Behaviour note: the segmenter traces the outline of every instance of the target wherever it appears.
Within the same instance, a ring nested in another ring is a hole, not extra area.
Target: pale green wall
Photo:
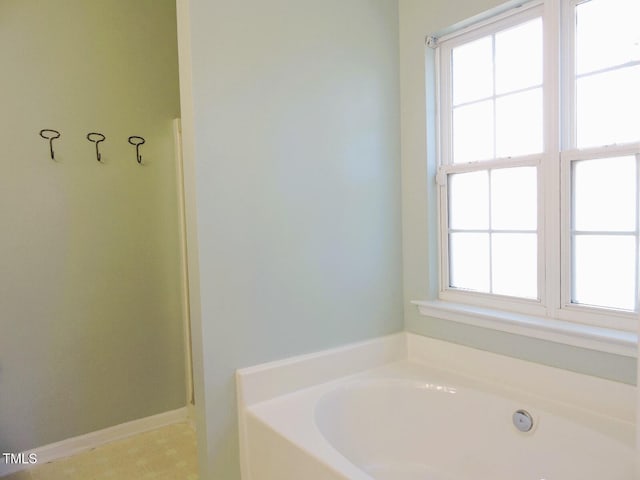
[[[195,334],[197,393],[198,420],[207,430],[199,432],[203,479],[212,480],[239,479],[234,370],[240,367],[402,330],[398,50],[397,2],[386,0],[191,0],[182,6],[190,8],[191,35],[181,35],[181,61],[188,65],[187,45],[191,42],[192,84],[182,83],[183,99],[193,106],[200,295],[202,311]]]
[[[0,247],[0,452],[16,452],[184,406],[185,398],[176,184],[172,119],[179,115],[175,4],[173,0],[105,0],[98,2],[82,0],[1,0],[0,5]],[[42,127],[62,130],[62,138],[54,143],[58,162],[48,159],[48,143],[37,135]],[[93,145],[84,136],[93,129],[108,135],[102,146],[105,165],[96,163]],[[142,151],[147,164],[138,166],[126,137],[135,134],[147,137]]]
[[[478,348],[588,374],[635,384],[635,359],[592,351],[466,325],[423,317],[409,301],[433,298],[437,291],[437,266],[429,262],[437,256],[433,249],[437,239],[435,218],[428,209],[436,203],[435,187],[432,179],[434,164],[427,164],[427,151],[433,159],[435,146],[427,137],[433,134],[435,125],[426,121],[433,117],[433,100],[425,92],[425,84],[434,85],[433,70],[425,59],[425,53],[432,55],[432,51],[425,49],[425,36],[439,33],[458,23],[503,4],[501,0],[400,0],[400,67],[402,118],[402,162],[403,262],[405,327],[410,331]],[[428,116],[426,106],[431,110]]]

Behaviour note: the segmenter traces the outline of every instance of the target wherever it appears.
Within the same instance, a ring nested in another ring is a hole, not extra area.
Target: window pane
[[[455,108],[453,112],[453,143],[454,163],[468,162],[493,158],[494,153],[493,148],[494,134],[493,129],[493,101],[489,100],[461,107]]]
[[[457,288],[472,290],[483,292],[489,292],[489,233],[450,233],[450,286]]]
[[[456,105],[493,96],[493,65],[492,38],[489,36],[463,45],[453,49],[452,54],[453,98],[453,104]]]
[[[573,303],[629,310],[634,310],[636,284],[635,280],[636,248],[635,236],[576,235],[574,239],[574,274]]]
[[[585,73],[633,61],[640,60],[640,29],[638,23],[640,16],[640,2],[636,0],[593,0],[579,4],[576,8],[576,66],[578,74]]]
[[[491,174],[491,224],[493,229],[512,230],[535,230],[537,226],[537,167],[519,167],[493,170]]]
[[[496,156],[499,158],[538,153],[543,150],[542,115],[542,89],[538,88],[533,90],[501,97],[496,100]]]
[[[624,157],[577,161],[573,163],[574,204],[573,208],[574,216],[573,229],[580,231],[634,231],[636,227],[636,159],[632,156]]]
[[[528,298],[537,298],[537,234],[492,234],[492,283],[493,293],[498,294]]]
[[[542,20],[538,18],[515,27],[496,34],[495,38],[496,78],[496,94],[505,93],[542,84],[542,44]]]
[[[577,143],[578,148],[636,141],[640,138],[640,66],[635,66],[584,77],[577,79]]]
[[[489,198],[488,175],[487,171],[474,172],[461,174],[453,174],[449,176],[449,227],[452,229],[489,229]]]

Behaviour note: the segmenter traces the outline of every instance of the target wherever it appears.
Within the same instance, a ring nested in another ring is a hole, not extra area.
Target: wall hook
[[[128,142],[136,147],[136,159],[139,164],[143,163],[142,162],[142,157],[139,152],[139,146],[145,143],[145,139],[143,137],[137,136],[131,136],[128,138]]]
[[[94,142],[95,144],[97,161],[100,162],[101,160],[101,154],[99,151],[99,143],[105,140],[105,135],[95,132],[89,132],[86,137],[90,142]]]
[[[42,129],[38,134],[43,138],[49,140],[50,151],[51,159],[55,160],[53,145],[53,140],[59,138],[61,135],[59,131],[51,129]]]

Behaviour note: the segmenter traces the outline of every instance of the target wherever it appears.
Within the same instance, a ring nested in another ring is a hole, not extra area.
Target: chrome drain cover
[[[533,427],[533,419],[531,415],[527,411],[523,410],[518,410],[512,414],[512,418],[514,426],[521,432],[529,432]]]

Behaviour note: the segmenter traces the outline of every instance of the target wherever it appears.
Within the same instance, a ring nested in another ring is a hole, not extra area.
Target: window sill
[[[637,345],[638,337],[636,333],[591,326],[560,320],[553,320],[542,317],[495,310],[487,308],[448,302],[437,300],[432,301],[412,301],[418,308],[421,314],[429,317],[461,323],[554,342],[629,357],[637,357]]]

